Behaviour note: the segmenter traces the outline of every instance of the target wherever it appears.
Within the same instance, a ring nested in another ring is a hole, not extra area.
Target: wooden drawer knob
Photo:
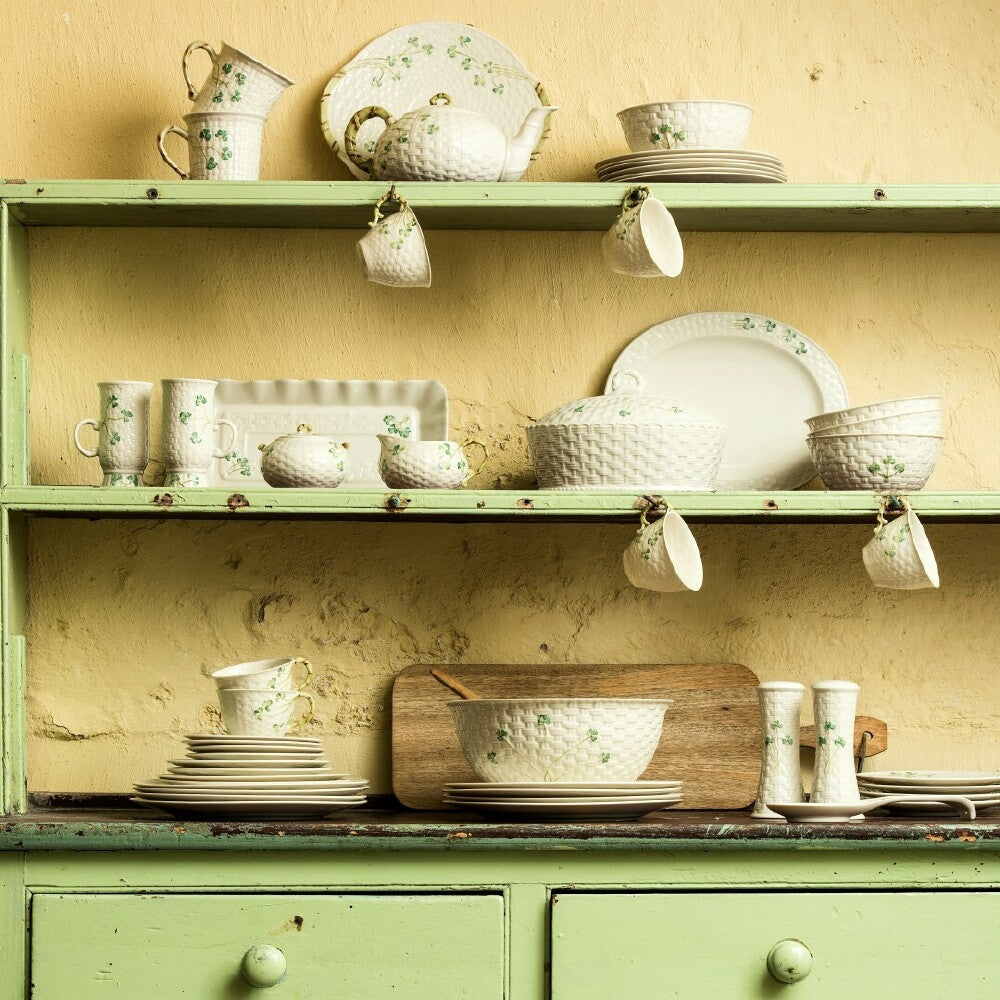
[[[249,985],[256,988],[269,988],[279,983],[283,978],[286,972],[286,961],[282,951],[274,946],[265,944],[252,946],[244,955],[241,966],[241,971],[244,978]]]
[[[785,939],[774,945],[767,957],[767,968],[771,976],[780,983],[793,984],[802,981],[811,973],[813,965],[813,957],[808,947],[801,941],[794,939]]]

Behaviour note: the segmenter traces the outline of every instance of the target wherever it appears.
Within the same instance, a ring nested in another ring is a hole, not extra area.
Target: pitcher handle
[[[302,727],[309,725],[312,721],[314,717],[315,705],[313,697],[309,694],[301,691],[294,691],[295,698],[303,698],[307,700],[309,704],[308,710],[294,722],[290,728],[290,731],[295,732],[299,731]]]
[[[231,438],[228,445],[213,449],[213,456],[217,458],[222,458],[234,448],[238,435],[238,430],[235,424],[227,418],[220,418],[215,421],[216,427],[227,427],[231,432]]]
[[[461,442],[459,447],[464,452],[467,447],[477,447],[482,449],[482,457],[478,464],[473,468],[472,463],[468,462],[468,469],[467,473],[463,479],[463,484],[467,483],[471,478],[479,472],[489,457],[489,451],[486,445],[479,440],[470,438]]]
[[[82,428],[89,425],[99,432],[100,426],[99,422],[93,418],[84,418],[77,423],[74,429],[74,440],[77,450],[86,457],[91,458],[98,456],[98,449],[89,449],[84,447],[81,442],[79,437],[79,433]]]
[[[157,137],[157,141],[158,149],[162,159],[183,179],[188,179],[188,174],[170,157],[165,148],[164,141],[166,136],[171,133],[175,134],[183,138],[186,142],[190,139],[187,131],[175,124],[161,130]]]
[[[304,666],[306,671],[306,677],[302,684],[295,690],[301,691],[310,685],[313,675],[313,670],[310,661],[303,657],[299,656],[293,658],[292,665],[300,664]]]
[[[392,120],[392,115],[385,109],[379,106],[368,106],[355,113],[345,127],[344,138],[344,149],[351,161],[363,171],[369,175],[373,173],[374,160],[372,156],[358,149],[356,141],[358,129],[366,122],[374,118],[380,118],[387,126]]]
[[[182,60],[182,69],[184,78],[187,85],[189,99],[193,101],[197,100],[200,95],[200,91],[193,85],[189,75],[189,61],[194,52],[202,49],[211,55],[213,66],[218,55],[208,42],[202,41],[196,41],[189,44],[184,53]]]

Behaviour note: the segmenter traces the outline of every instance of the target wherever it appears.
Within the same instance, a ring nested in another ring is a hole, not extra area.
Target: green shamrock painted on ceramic
[[[537,724],[540,726],[544,726],[551,725],[551,717],[547,714],[540,714],[537,719]]]
[[[193,414],[189,411],[181,411],[179,414],[179,419],[182,424],[187,424]]]
[[[670,124],[666,123],[654,128],[649,136],[651,142],[658,145],[662,144],[663,148],[672,148],[671,143],[671,138],[675,144],[682,143],[686,140],[686,132],[675,130]]]

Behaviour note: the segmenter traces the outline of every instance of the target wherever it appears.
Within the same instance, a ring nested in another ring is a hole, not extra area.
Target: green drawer
[[[333,1000],[340,998],[412,1000],[501,1000],[504,994],[504,901],[500,895],[205,895],[37,894],[32,900],[32,1000],[171,1000],[180,996],[197,1000],[234,1000],[253,997],[269,1000]],[[245,952],[259,943],[272,945],[281,950],[288,970],[282,982],[257,991],[245,983],[240,971]]]
[[[796,1000],[829,1000],[869,996],[926,1000],[957,996],[965,1000],[995,999],[1000,989],[1000,894],[989,892],[802,892],[776,893],[669,893],[597,894],[564,892],[554,896],[552,912],[552,1000],[602,1000],[621,996],[633,1000],[747,1000],[787,996]],[[789,985],[777,982],[767,970],[767,956],[775,944],[786,939],[800,939],[813,954],[812,970],[803,980]]]

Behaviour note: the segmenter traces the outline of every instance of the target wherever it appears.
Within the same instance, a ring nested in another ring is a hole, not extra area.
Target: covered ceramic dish
[[[452,106],[449,95],[441,93],[431,98],[428,105],[393,118],[385,108],[371,106],[359,110],[346,126],[344,138],[345,151],[352,162],[373,179],[425,181],[517,181],[527,168],[547,117],[556,107],[545,106],[531,109],[516,135],[509,139],[499,127],[479,112]],[[363,124],[372,118],[381,118],[387,125],[369,153],[357,147],[357,133]]]
[[[642,393],[642,378],[636,371],[624,370],[617,373],[610,394],[573,401],[548,413],[526,431],[540,489],[569,490],[600,489],[633,491],[708,490],[714,489],[728,428],[712,414],[690,403]]]
[[[348,444],[339,442],[328,436],[314,434],[308,424],[300,424],[294,434],[284,435],[266,445],[260,444],[262,476],[272,487],[319,487],[334,488],[341,484],[346,474]]]

